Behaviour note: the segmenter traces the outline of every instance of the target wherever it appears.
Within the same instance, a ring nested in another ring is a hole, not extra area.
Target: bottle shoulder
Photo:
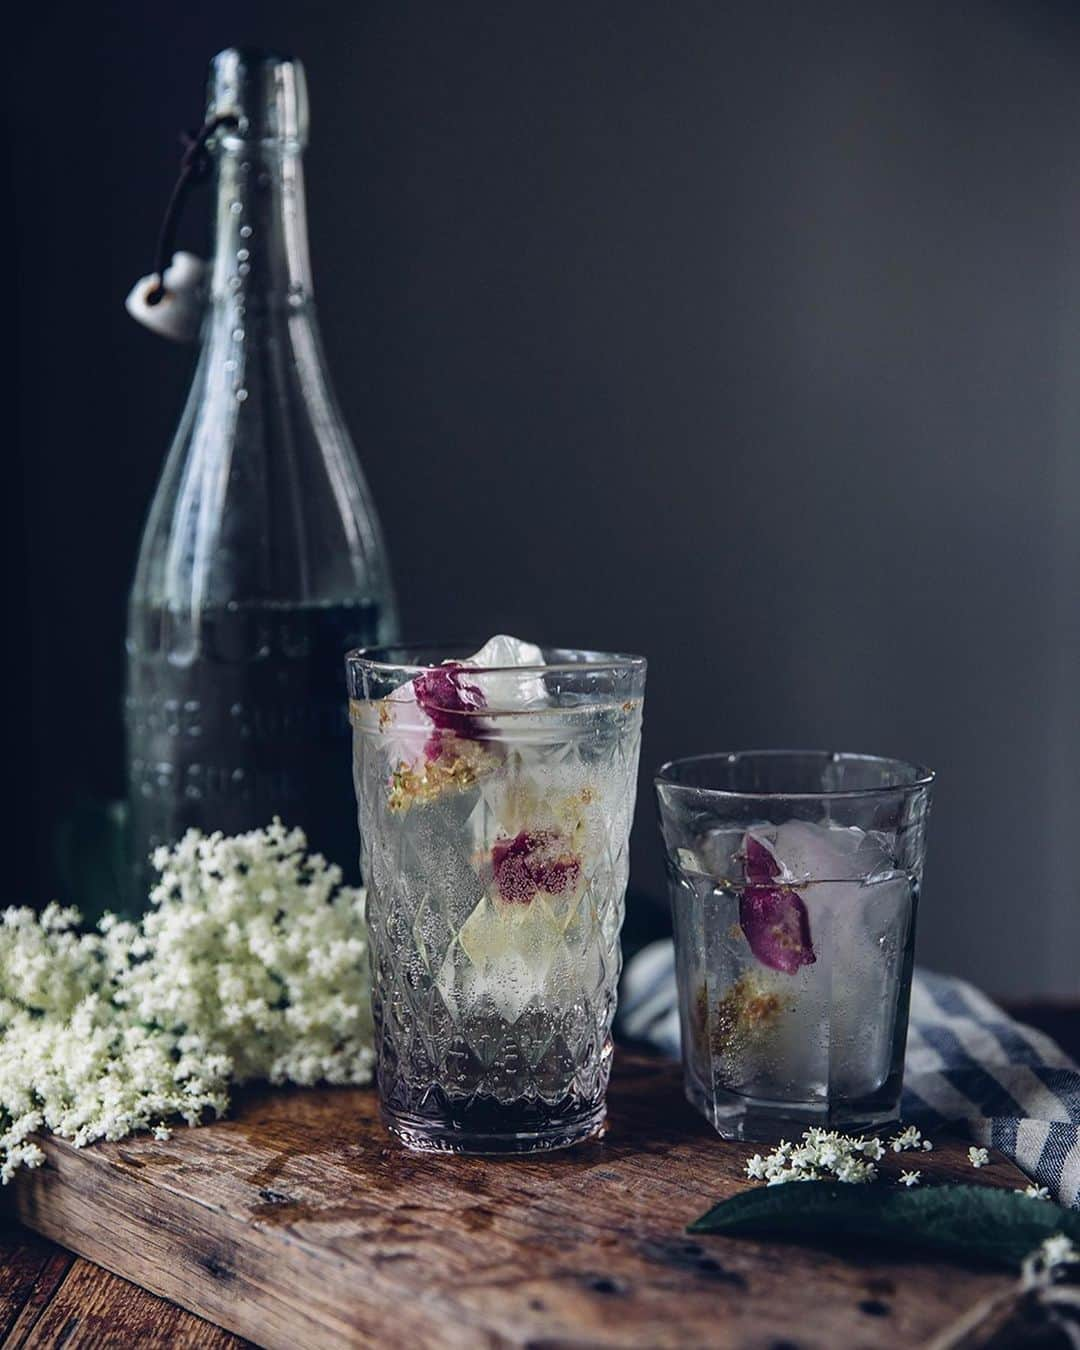
[[[387,560],[380,524],[351,438],[332,391],[313,314],[307,306],[292,312],[248,316],[219,312],[208,317],[202,354],[147,520],[135,584],[136,593],[184,602],[193,591],[222,600],[276,597],[328,600],[370,598],[392,604]]]

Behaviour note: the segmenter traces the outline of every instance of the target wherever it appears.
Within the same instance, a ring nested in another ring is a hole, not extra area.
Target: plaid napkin
[[[977,989],[959,979],[917,969],[914,977],[902,1107],[904,1120],[929,1130],[949,1122],[963,1122],[976,1142],[999,1149],[1063,1205],[1080,1208],[1080,1069],[1045,1035],[1010,1018]],[[679,1056],[679,1032],[672,942],[667,940],[650,943],[627,964],[620,995],[619,1024],[621,1035],[651,1043],[669,1056]]]

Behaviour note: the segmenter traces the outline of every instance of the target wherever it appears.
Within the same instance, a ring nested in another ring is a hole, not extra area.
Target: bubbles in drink
[[[384,697],[352,703],[356,776],[373,947],[383,955],[375,993],[380,1052],[380,1088],[392,1113],[439,1128],[451,1117],[466,1135],[558,1139],[562,1130],[603,1110],[627,870],[626,844],[633,803],[641,716],[641,697],[620,701],[596,696],[571,704],[556,702],[540,669],[519,674],[510,667],[543,665],[540,650],[499,637],[468,661],[430,668]]]

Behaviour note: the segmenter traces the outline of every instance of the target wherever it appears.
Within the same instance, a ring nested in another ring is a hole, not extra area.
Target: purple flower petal
[[[522,831],[512,839],[498,839],[491,851],[493,870],[500,897],[507,903],[529,904],[539,891],[558,896],[576,887],[580,874],[580,859],[567,850],[562,836],[552,830]]]
[[[467,668],[455,663],[449,663],[416,677],[412,682],[418,706],[437,728],[425,743],[425,755],[430,760],[438,759],[442,752],[442,732],[449,732],[463,739],[480,740],[485,738],[485,730],[476,714],[486,706],[486,701],[480,688],[464,679],[462,674]]]
[[[745,879],[752,884],[768,882],[778,876],[781,869],[773,854],[763,842],[747,831],[743,844],[744,869]]]
[[[739,905],[740,925],[754,955],[764,966],[793,975],[801,966],[814,963],[816,959],[812,943],[807,909],[801,897],[794,891],[787,888],[751,884],[741,893]]]

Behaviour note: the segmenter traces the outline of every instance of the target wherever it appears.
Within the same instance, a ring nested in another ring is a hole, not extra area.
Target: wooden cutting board
[[[742,1166],[752,1148],[723,1142],[684,1102],[678,1070],[662,1062],[619,1052],[610,1095],[611,1127],[605,1140],[534,1160],[465,1159],[409,1154],[392,1141],[379,1123],[374,1092],[348,1089],[260,1090],[241,1098],[231,1118],[200,1129],[179,1129],[167,1144],[145,1137],[78,1150],[50,1140],[46,1167],[23,1175],[12,1189],[16,1213],[32,1228],[136,1283],[266,1347],[408,1346],[651,1347],[899,1347],[920,1345],[981,1297],[1010,1285],[1009,1275],[865,1251],[828,1252],[810,1247],[684,1234],[685,1225],[716,1199],[746,1187]],[[889,1157],[888,1169],[918,1165],[926,1177],[1020,1187],[1024,1177],[1004,1159],[973,1173],[962,1142],[941,1140],[933,1153]]]

